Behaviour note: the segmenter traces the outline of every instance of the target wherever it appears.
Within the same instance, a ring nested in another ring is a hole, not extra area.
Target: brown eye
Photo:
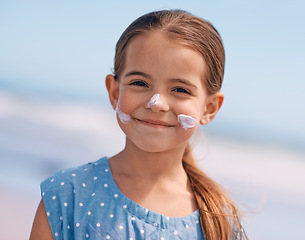
[[[183,93],[189,94],[191,93],[187,90],[183,88],[179,87],[173,89],[174,92]]]
[[[132,85],[145,87],[148,87],[148,85],[143,81],[135,81],[129,84]]]

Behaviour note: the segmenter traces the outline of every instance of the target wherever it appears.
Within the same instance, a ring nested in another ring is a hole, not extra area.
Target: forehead
[[[133,70],[140,70],[150,74],[166,77],[179,77],[179,75],[190,78],[194,78],[204,80],[207,72],[207,65],[202,55],[188,46],[170,38],[160,31],[156,31],[152,30],[152,31],[145,32],[133,38],[127,46],[126,53],[125,72]]]

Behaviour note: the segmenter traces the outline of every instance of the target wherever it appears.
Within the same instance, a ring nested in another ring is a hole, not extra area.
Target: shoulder
[[[103,170],[103,166],[108,166],[108,158],[104,157],[95,162],[90,162],[86,164],[80,166],[59,171],[48,178],[41,183],[41,194],[43,198],[47,195],[54,193],[72,194],[78,188],[82,186],[84,187],[88,179],[92,178],[97,180],[97,175],[101,175],[99,172]]]
[[[42,196],[46,214],[48,221],[54,236],[63,236],[63,229],[68,230],[72,233],[75,215],[82,217],[83,212],[75,212],[75,203],[78,202],[82,204],[86,203],[91,195],[92,190],[96,188],[99,183],[98,179],[107,177],[107,174],[102,174],[108,166],[108,158],[104,157],[95,162],[88,163],[81,166],[60,171],[51,176],[41,183],[41,194]],[[70,223],[63,228],[63,222]]]

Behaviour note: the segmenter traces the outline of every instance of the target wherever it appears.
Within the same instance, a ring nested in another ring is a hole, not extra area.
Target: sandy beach
[[[1,194],[0,207],[1,214],[0,221],[0,231],[1,239],[19,240],[24,239],[28,239],[29,237],[33,219],[34,219],[35,212],[39,202],[39,198],[33,196],[26,193],[21,193],[17,190],[13,191],[1,186],[0,189]]]

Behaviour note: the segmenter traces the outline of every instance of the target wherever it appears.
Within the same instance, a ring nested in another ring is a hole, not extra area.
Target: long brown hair
[[[124,69],[126,58],[126,48],[131,39],[138,35],[151,30],[155,30],[160,31],[172,39],[190,47],[201,54],[205,60],[208,66],[208,72],[206,76],[203,76],[208,94],[213,94],[219,91],[221,87],[224,73],[225,54],[221,37],[211,23],[182,10],[163,10],[149,13],[138,18],[124,31],[117,43],[116,48],[114,72],[115,79],[120,79],[120,75]],[[182,160],[184,168],[188,176],[199,209],[202,229],[207,240],[243,239],[247,239],[241,224],[239,211],[233,202],[221,188],[221,187],[198,168],[192,154],[189,144],[186,149]]]

